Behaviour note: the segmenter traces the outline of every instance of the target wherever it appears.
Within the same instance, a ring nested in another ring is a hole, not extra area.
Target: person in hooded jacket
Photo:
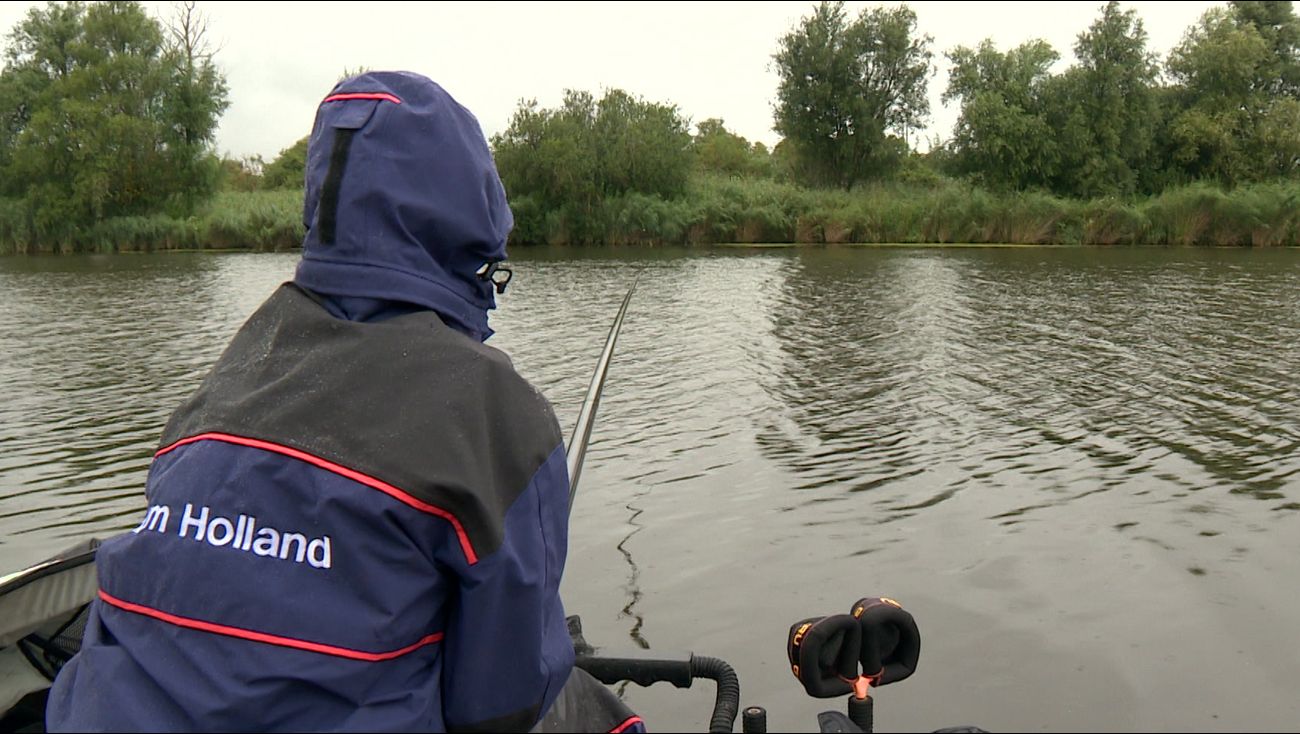
[[[409,72],[367,72],[340,82],[319,106],[309,143],[305,189],[303,254],[292,281],[281,285],[243,325],[199,387],[170,417],[148,473],[146,515],[136,529],[104,543],[96,556],[99,585],[81,650],[62,670],[51,689],[46,722],[50,731],[309,731],[520,731],[539,725],[573,672],[574,652],[558,590],[566,555],[568,480],[561,429],[546,399],[515,372],[507,356],[483,343],[492,333],[487,315],[508,278],[505,242],[514,220],[478,120],[431,79]],[[645,730],[617,701],[604,709],[610,730]]]

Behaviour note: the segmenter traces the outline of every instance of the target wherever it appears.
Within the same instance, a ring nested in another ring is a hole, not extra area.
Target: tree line
[[[702,122],[693,140],[684,136],[685,119],[670,107],[655,132],[663,143],[643,165],[657,167],[695,152],[699,170],[744,175],[766,175],[808,186],[844,188],[914,175],[917,167],[1000,191],[1040,191],[1072,198],[1148,195],[1199,181],[1230,187],[1245,183],[1296,180],[1300,175],[1300,25],[1291,3],[1234,1],[1203,14],[1162,66],[1147,46],[1148,36],[1136,12],[1109,1],[1073,46],[1076,63],[1058,75],[1051,72],[1061,55],[1041,39],[1002,52],[989,40],[948,50],[948,83],[941,99],[958,104],[961,112],[950,141],[937,141],[922,155],[907,143],[930,115],[926,88],[935,71],[931,37],[918,31],[916,14],[906,6],[867,9],[851,18],[841,2],[822,2],[779,42],[773,58],[779,76],[774,127],[784,138],[771,153],[729,134],[718,120]],[[559,110],[538,110],[534,101],[522,104],[509,129],[493,141],[505,168],[523,193],[537,192],[539,183],[514,171],[514,161],[529,157],[538,168],[554,167],[556,155],[581,138],[580,130],[563,122],[574,119],[573,96]],[[661,193],[663,182],[639,190]]]
[[[1289,2],[1236,2],[1209,10],[1172,51],[1162,67],[1146,47],[1147,35],[1137,15],[1111,2],[1073,47],[1077,63],[1060,75],[1048,72],[1059,57],[1053,48],[1038,40],[1002,53],[986,41],[975,48],[960,47],[947,54],[953,66],[944,99],[960,101],[961,114],[952,140],[942,149],[950,170],[991,186],[1021,190],[1035,188],[1074,197],[1149,194],[1196,181],[1211,181],[1227,186],[1263,181],[1294,180],[1300,172],[1300,24]]]
[[[516,215],[515,243],[841,241],[896,241],[1175,242],[1296,243],[1300,236],[1300,25],[1290,1],[1234,1],[1205,13],[1164,60],[1155,57],[1138,14],[1109,1],[1072,47],[1075,63],[1057,74],[1058,52],[1041,39],[1002,51],[990,40],[949,50],[944,102],[959,105],[960,115],[950,140],[933,139],[923,153],[912,142],[929,118],[928,83],[939,73],[933,43],[906,4],[847,13],[843,2],[824,0],[777,40],[772,58],[779,78],[773,127],[783,138],[772,150],[729,131],[719,118],[694,123],[674,103],[645,100],[627,90],[567,90],[557,108],[522,99],[507,128],[490,141]],[[302,225],[286,218],[292,193],[302,188],[306,137],[272,159],[218,160],[212,137],[229,92],[205,37],[207,23],[189,2],[169,21],[152,20],[137,2],[53,3],[31,10],[10,34],[0,85],[0,248],[52,242],[68,250],[118,237],[185,243],[211,237],[228,243],[247,227],[250,242],[295,245]],[[944,206],[947,213],[907,214],[915,201]]]
[[[704,120],[692,136],[682,111],[610,89],[599,102],[586,93],[569,92],[559,109],[539,109],[535,101],[522,102],[508,129],[491,140],[505,182],[522,209],[520,240],[527,242],[593,242],[624,238],[658,241],[890,241],[950,241],[955,232],[976,243],[1007,236],[1030,242],[1300,243],[1300,23],[1290,2],[1232,2],[1206,12],[1160,65],[1137,13],[1109,1],[1073,46],[1076,63],[1060,73],[1050,71],[1061,57],[1041,39],[1002,52],[989,40],[948,50],[948,82],[942,98],[961,107],[953,135],[921,154],[908,143],[930,114],[926,85],[936,72],[931,37],[918,31],[916,14],[907,6],[867,8],[852,18],[841,2],[822,1],[779,41],[773,58],[779,79],[773,123],[783,139],[770,151],[728,131],[721,120]],[[945,222],[888,226],[863,208],[868,199],[908,221],[901,198],[948,203]],[[635,130],[636,145],[619,136]],[[830,191],[858,192],[847,200]]]

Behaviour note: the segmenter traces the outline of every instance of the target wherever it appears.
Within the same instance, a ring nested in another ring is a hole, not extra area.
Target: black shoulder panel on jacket
[[[372,324],[335,319],[296,286],[285,283],[247,320],[196,392],[172,416],[164,430],[161,446],[206,433],[225,433],[290,447],[384,482],[419,500],[442,509],[459,519],[477,556],[489,554],[501,546],[504,515],[562,439],[554,412],[543,396],[516,373],[506,355],[446,327],[433,312],[423,311]]]

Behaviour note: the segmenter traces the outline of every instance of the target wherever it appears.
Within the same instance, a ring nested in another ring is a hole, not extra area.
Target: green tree
[[[163,210],[185,212],[215,188],[219,166],[210,149],[217,119],[226,106],[226,87],[194,29],[202,24],[190,5],[180,21],[181,35],[165,36],[163,28],[137,2],[65,3],[50,3],[44,8],[33,8],[10,34],[4,71],[0,75],[0,98],[6,101],[0,156],[5,193],[25,198],[38,236],[65,242],[75,229],[108,217],[146,214]]]
[[[516,213],[516,223],[545,222],[548,229],[567,229],[563,239],[585,241],[598,237],[600,223],[595,220],[603,200],[634,193],[670,199],[684,194],[692,162],[688,124],[675,106],[649,102],[618,89],[611,89],[598,101],[587,91],[566,90],[561,107],[543,110],[535,100],[521,101],[506,131],[492,137],[493,154]],[[531,242],[548,239],[540,232],[522,232],[519,236]]]
[[[773,146],[770,155],[771,167],[774,179],[785,182],[794,182],[813,179],[814,175],[800,157],[795,145],[788,139],[783,138]]]
[[[1234,0],[1229,3],[1240,24],[1251,26],[1265,42],[1272,54],[1264,70],[1265,91],[1272,95],[1300,98],[1300,19],[1295,14],[1292,2],[1275,0]]]
[[[1245,11],[1236,5],[1208,10],[1169,56],[1168,71],[1175,83],[1178,108],[1170,124],[1169,143],[1173,165],[1178,166],[1188,177],[1213,179],[1230,186],[1243,182],[1295,176],[1300,170],[1300,101],[1279,83],[1288,60],[1287,52],[1279,55],[1276,27],[1267,36],[1250,13],[1259,10],[1259,4],[1250,4]]]
[[[4,70],[0,75],[0,156],[0,172],[7,174],[0,177],[0,193],[10,196],[23,196],[26,184],[13,175],[12,163],[19,138],[30,124],[40,96],[53,79],[66,79],[74,67],[73,47],[81,35],[81,25],[85,10],[83,3],[72,2],[62,5],[50,4],[45,12],[32,10],[25,19],[8,34]]]
[[[680,196],[685,192],[690,166],[690,138],[687,122],[675,106],[650,103],[619,89],[607,90],[597,106],[593,126],[598,182],[601,196],[610,196],[633,192],[655,195],[668,199]]]
[[[248,192],[260,190],[263,186],[263,173],[265,165],[260,155],[253,154],[239,159],[222,158],[220,162],[220,190]]]
[[[702,171],[742,177],[766,175],[770,173],[771,165],[770,156],[762,142],[751,145],[746,139],[727,130],[721,119],[711,118],[698,124],[692,144],[697,168]]]
[[[262,187],[266,189],[302,189],[305,184],[305,173],[309,136],[304,136],[291,146],[280,151],[276,158],[262,168]]]
[[[181,211],[189,211],[215,189],[220,163],[211,149],[219,119],[228,106],[228,85],[214,63],[214,50],[208,41],[208,21],[191,0],[180,5],[174,18],[165,25],[165,38],[162,59],[168,74],[167,87],[161,97],[161,117],[166,133],[162,142],[166,148],[167,170],[173,179],[171,186]]]
[[[1156,111],[1156,80],[1160,71],[1156,58],[1146,47],[1148,36],[1135,10],[1121,11],[1117,0],[1110,0],[1089,30],[1079,35],[1074,49],[1079,65],[1073,91],[1078,94],[1067,102],[1076,106],[1087,130],[1087,147],[1082,149],[1079,164],[1062,170],[1066,192],[1085,196],[1135,194],[1150,164],[1149,158],[1154,142]]]
[[[956,173],[967,175],[995,188],[1022,189],[1047,186],[1055,174],[1058,156],[1057,141],[1047,115],[1046,87],[1050,78],[1049,69],[1060,58],[1047,42],[1035,40],[1006,53],[999,52],[988,39],[974,49],[958,47],[946,55],[952,64],[948,86],[942,97],[942,101],[960,100],[961,110],[951,144],[953,158],[950,164]]]
[[[599,189],[594,135],[595,99],[586,91],[566,90],[562,105],[555,109],[541,109],[536,100],[521,101],[506,131],[492,138],[494,155],[501,177],[515,209],[534,207],[544,216],[568,209],[583,217],[590,217],[599,199]],[[516,220],[519,224],[523,218],[517,215]]]
[[[824,2],[781,40],[775,57],[779,80],[775,113],[776,130],[797,147],[805,169],[820,182],[850,189],[856,182],[885,173],[898,164],[907,149],[905,138],[929,116],[926,84],[932,70],[931,36],[917,36],[915,13],[905,6],[867,9],[850,22],[841,1]]]

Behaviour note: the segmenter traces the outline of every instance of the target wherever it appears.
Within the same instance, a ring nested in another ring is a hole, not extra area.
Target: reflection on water
[[[1197,505],[1192,493],[1214,491],[1274,502],[1273,509],[1294,510],[1296,498],[1286,494],[1300,468],[1297,394],[1297,272],[1270,269],[1275,260],[1237,252],[1180,253],[1179,259],[1073,251],[1042,253],[1036,251],[916,252],[869,258],[847,251],[802,258],[785,280],[773,315],[782,367],[763,372],[763,385],[782,409],[755,433],[766,456],[794,470],[801,479],[789,507],[833,502],[839,523],[900,521],[969,489],[983,493],[995,507],[1014,497],[1024,500],[990,516],[1008,525],[1025,521],[1038,510],[1122,487],[1151,502]],[[852,495],[869,490],[881,499],[860,503]]]
[[[917,677],[880,693],[876,722],[883,729],[925,729],[971,722],[994,730],[1289,729],[1297,717],[1288,683],[1300,675],[1300,646],[1282,633],[1300,613],[1289,591],[1300,577],[1300,252],[1151,249],[817,249],[765,251],[523,250],[515,253],[516,278],[492,318],[495,344],[550,397],[564,426],[572,426],[609,324],[634,275],[641,278],[611,371],[574,511],[564,598],[595,645],[695,650],[728,659],[740,671],[747,702],[767,706],[773,729],[809,730],[822,705],[802,698],[781,661],[788,624],[870,595],[895,595],[916,613],[927,642]],[[139,518],[144,474],[167,414],[198,381],[240,323],[293,269],[295,255],[202,255],[0,260],[0,574],[39,559],[83,535],[119,532]],[[712,693],[632,688],[623,692],[662,731],[700,728]],[[1207,668],[1215,670],[1216,697],[1203,696]]]

